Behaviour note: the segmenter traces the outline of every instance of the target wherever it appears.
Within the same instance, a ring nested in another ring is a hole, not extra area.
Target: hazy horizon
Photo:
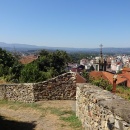
[[[15,44],[20,45],[27,45],[31,46],[44,47],[48,47],[61,48],[86,48],[84,47],[69,47],[55,46],[50,46],[36,45],[29,44],[19,43],[12,43],[0,42],[0,44],[3,43],[11,45]],[[130,47],[115,47],[109,46],[111,47],[104,47],[104,46],[101,48],[130,48]],[[98,47],[88,47],[88,49],[99,48],[100,48],[100,44]]]

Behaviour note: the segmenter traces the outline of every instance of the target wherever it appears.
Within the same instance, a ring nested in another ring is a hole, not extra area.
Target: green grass
[[[51,111],[52,114],[55,114],[61,117],[59,118],[64,121],[69,123],[69,125],[73,128],[75,128],[75,130],[82,130],[82,125],[80,121],[76,116],[74,111],[66,110],[59,109],[55,108],[52,108]]]
[[[69,116],[65,117],[60,117],[60,119],[66,122],[69,122],[71,127],[76,128],[80,128],[80,130],[82,129],[82,125],[80,120],[79,122],[79,120],[76,116],[74,112],[72,112]]]
[[[52,114],[57,114],[55,115],[61,116],[67,114],[71,114],[73,112],[69,110],[64,110],[57,108],[48,108],[50,109]]]

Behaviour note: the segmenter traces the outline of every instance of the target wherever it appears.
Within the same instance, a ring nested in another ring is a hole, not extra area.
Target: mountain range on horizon
[[[31,45],[25,44],[13,43],[11,44],[3,42],[0,42],[0,47],[6,50],[12,51],[14,50],[21,51],[36,50],[40,50],[44,49],[49,50],[63,50],[67,52],[90,52],[88,53],[93,52],[99,52],[100,50],[100,48],[80,48],[64,47],[53,47],[43,46]],[[103,49],[102,49],[104,53],[130,53],[130,47],[128,48],[123,48],[107,47],[105,48],[104,46]]]

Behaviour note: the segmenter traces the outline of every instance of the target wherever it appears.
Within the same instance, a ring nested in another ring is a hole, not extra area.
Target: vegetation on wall
[[[82,75],[85,79],[86,77],[87,82],[91,83],[92,84],[102,88],[109,91],[112,91],[112,86],[113,88],[112,84],[111,84],[106,80],[102,78],[96,79],[95,78],[90,76],[89,73],[90,72],[83,71]],[[129,88],[125,86],[121,86],[117,85],[116,88],[116,94],[120,96],[121,97],[126,98],[124,99],[130,100],[130,88]]]
[[[106,90],[111,91],[112,89],[112,85],[106,80],[102,78],[96,79],[92,77],[89,76],[89,74],[87,74],[87,78],[88,82],[92,84],[102,88]]]

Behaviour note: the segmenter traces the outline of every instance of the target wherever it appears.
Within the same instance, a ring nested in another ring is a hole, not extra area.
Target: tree
[[[1,72],[0,76],[4,75],[8,75],[9,73],[9,68],[13,66],[14,62],[16,61],[14,57],[13,57],[11,53],[7,52],[6,50],[2,50],[2,48],[0,48],[0,69],[3,69],[1,70],[0,70],[0,74]],[[2,73],[3,73],[3,74],[2,75]]]
[[[20,82],[36,82],[39,76],[40,77],[41,76],[38,68],[36,64],[28,64],[26,65],[25,66],[21,71],[20,80]]]
[[[42,50],[39,54],[39,58],[31,63],[30,63],[26,65],[22,65],[22,64],[18,62],[17,58],[16,58],[9,53],[4,50],[0,49],[0,76],[6,76],[6,80],[8,81],[15,82],[36,82],[43,81],[63,73],[65,72],[65,67],[66,67],[68,62],[70,61],[70,57],[68,55],[65,51],[60,51],[58,50],[54,52],[50,52],[45,50]]]
[[[58,50],[54,52],[47,52],[44,50],[43,50],[38,54],[40,54],[40,58],[37,60],[36,61],[39,67],[40,71],[44,71],[46,72],[51,69],[52,70],[56,71],[55,72],[55,75],[61,74],[61,73],[65,72],[65,68],[66,68],[68,62],[71,60],[67,53],[64,51],[60,51]]]
[[[67,67],[67,63],[71,60],[67,53],[65,51],[61,51],[57,50],[57,51],[53,53],[52,58],[53,64],[52,65],[56,70],[58,73],[59,74],[63,73],[64,71],[65,73],[65,68]]]
[[[15,60],[15,59],[12,55],[12,54],[4,50],[3,51],[1,47],[0,50],[0,64],[3,64],[5,66],[11,67],[13,64]]]
[[[10,80],[8,77],[8,81],[19,82],[20,74],[21,76],[21,71],[23,67],[23,66],[20,62],[16,61],[15,61],[12,67],[9,68],[9,75],[13,75],[12,76],[10,76]]]
[[[82,73],[82,75],[86,80],[88,83],[90,79],[89,72],[88,73],[85,69]]]
[[[41,50],[39,54],[41,56],[48,56],[49,54],[50,53],[46,50]]]
[[[16,81],[18,82],[19,80],[20,72],[22,68],[23,67],[21,63],[18,62],[17,58],[12,55],[12,54],[7,51],[2,49],[1,47],[0,50],[0,76],[4,76],[4,78],[8,81]]]

